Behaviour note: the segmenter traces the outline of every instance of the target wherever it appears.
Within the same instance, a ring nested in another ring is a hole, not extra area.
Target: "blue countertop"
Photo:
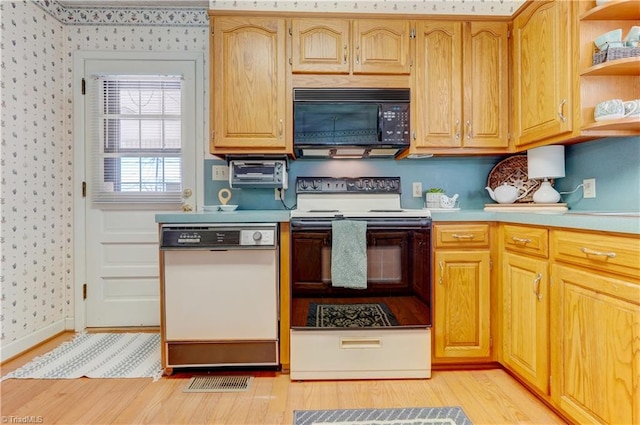
[[[569,211],[564,213],[554,212],[498,212],[479,210],[462,210],[464,211],[441,212],[432,211],[432,218],[434,222],[490,221],[523,224],[593,230],[607,232],[614,232],[636,234],[640,234],[640,216],[606,214],[584,211]],[[289,210],[240,210],[232,212],[220,212],[210,213],[192,212],[184,213],[180,212],[156,214],[155,219],[157,223],[181,224],[198,223],[248,223],[289,222]]]

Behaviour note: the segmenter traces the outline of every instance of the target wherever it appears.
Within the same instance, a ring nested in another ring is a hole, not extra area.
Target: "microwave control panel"
[[[410,120],[409,103],[383,103],[380,110],[381,118],[381,143],[398,142],[409,142],[410,126]]]

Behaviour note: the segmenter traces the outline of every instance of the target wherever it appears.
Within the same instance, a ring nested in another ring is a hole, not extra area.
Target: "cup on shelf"
[[[631,116],[634,116],[639,113],[640,104],[635,100],[625,102],[620,99],[610,99],[597,104],[594,110],[594,117],[595,121],[603,121],[619,119]]]
[[[625,117],[636,117],[640,116],[640,99],[636,99],[624,102]]]

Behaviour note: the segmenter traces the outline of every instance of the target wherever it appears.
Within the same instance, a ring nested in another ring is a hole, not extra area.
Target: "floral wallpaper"
[[[208,66],[208,22],[205,9],[190,10],[186,19],[179,18],[178,10],[157,10],[133,21],[131,10],[111,10],[112,20],[108,19],[104,8],[94,10],[68,10],[51,1],[4,1],[0,2],[2,39],[0,45],[1,65],[1,130],[0,153],[1,168],[0,185],[0,345],[3,359],[19,341],[74,317],[73,246],[73,52],[77,50],[110,51],[195,51],[204,53],[206,70]],[[208,87],[206,71],[204,87]]]
[[[2,87],[1,142],[1,207],[0,308],[1,344],[21,337],[60,320],[66,316],[67,283],[71,266],[67,248],[70,240],[70,199],[68,195],[70,152],[65,133],[66,127],[64,88],[65,75],[63,62],[64,36],[63,26],[56,20],[32,5],[22,2],[0,2],[2,39],[1,50]]]
[[[314,1],[310,0],[263,1],[247,0],[209,0],[209,9],[226,10],[275,11],[342,13],[370,13],[436,15],[481,15],[510,16],[524,4],[525,0],[421,0],[417,1],[403,0],[373,0],[369,1],[321,0]]]

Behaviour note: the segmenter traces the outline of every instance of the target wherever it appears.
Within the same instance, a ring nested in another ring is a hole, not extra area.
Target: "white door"
[[[148,60],[136,53],[134,58],[116,59],[85,58],[82,63],[85,86],[84,105],[84,176],[86,195],[84,199],[84,252],[86,288],[85,325],[91,327],[156,326],[160,324],[158,228],[154,215],[161,211],[181,211],[184,190],[189,189],[194,193],[186,202],[195,207],[198,190],[196,182],[200,167],[197,160],[197,118],[202,116],[196,109],[201,109],[202,95],[196,95],[196,77],[203,78],[197,68],[202,62],[192,59],[159,59],[156,55]]]

